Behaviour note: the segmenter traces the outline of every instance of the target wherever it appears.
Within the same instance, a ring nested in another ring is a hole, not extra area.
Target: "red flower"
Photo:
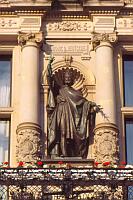
[[[43,162],[42,161],[38,161],[37,164],[38,166],[42,166],[43,164]]]
[[[96,168],[99,164],[99,162],[94,162],[94,166],[96,166]]]
[[[124,165],[120,165],[119,168],[121,168],[121,169],[126,167]]]
[[[121,161],[120,164],[121,165],[126,165],[126,162],[125,161]]]
[[[103,165],[103,166],[107,166],[111,164],[111,162],[109,160],[108,162],[104,162]]]
[[[7,161],[2,163],[5,165],[8,165],[9,163]]]
[[[64,161],[58,161],[58,165],[59,163],[60,165],[65,163],[62,162]]]
[[[25,162],[20,161],[18,164],[18,167],[23,167],[24,163]]]

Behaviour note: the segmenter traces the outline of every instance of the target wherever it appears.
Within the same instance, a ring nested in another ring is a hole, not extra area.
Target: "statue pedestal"
[[[59,165],[60,163],[63,164],[69,164],[73,166],[71,167],[81,167],[79,166],[84,167],[93,167],[94,165],[94,160],[92,159],[83,159],[80,157],[59,157],[52,159],[48,159],[44,160],[44,164],[45,163],[49,165],[51,164],[55,166]]]

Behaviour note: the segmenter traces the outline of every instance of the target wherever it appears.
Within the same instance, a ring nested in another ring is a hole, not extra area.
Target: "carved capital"
[[[94,33],[92,39],[92,43],[94,48],[95,48],[103,42],[114,43],[116,42],[118,38],[117,37],[116,33],[103,33],[99,34],[101,33],[97,34],[99,33]]]
[[[24,33],[20,32],[18,36],[18,43],[22,46],[26,45],[27,42],[33,42],[37,44],[39,44],[43,42],[43,37],[44,39],[43,34],[43,32],[33,33]]]
[[[102,163],[107,161],[111,161],[113,163],[117,163],[118,161],[119,150],[118,141],[118,129],[116,125],[111,123],[102,123],[98,125],[97,125],[94,132],[95,132],[94,141],[95,160]]]
[[[42,147],[41,142],[41,131],[40,126],[34,123],[28,122],[26,123],[21,123],[17,128],[17,140],[16,153],[16,157],[18,161],[30,162],[34,161],[34,162],[38,160],[42,157],[42,153],[41,151]]]

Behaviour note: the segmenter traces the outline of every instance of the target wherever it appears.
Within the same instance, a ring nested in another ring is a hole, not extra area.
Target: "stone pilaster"
[[[22,48],[22,53],[21,57],[22,61],[21,70],[20,83],[21,81],[20,98],[19,119],[19,124],[17,128],[17,139],[16,156],[18,161],[22,160],[26,162],[35,161],[39,160],[42,156],[41,147],[41,137],[40,118],[39,120],[40,114],[40,93],[39,60],[39,48],[41,41],[42,43],[43,36],[42,38],[42,33],[20,33],[18,39],[18,41]]]
[[[95,46],[96,56],[96,101],[97,105],[100,105],[103,109],[97,114],[96,119],[96,124],[94,140],[95,142],[95,147],[94,149],[95,153],[94,155],[95,159],[101,162],[108,161],[112,161],[110,162],[116,163],[118,159],[118,129],[116,125],[116,108],[115,89],[114,68],[113,51],[113,47],[112,43],[116,42],[117,36],[116,38],[116,34],[112,33],[113,34],[96,34],[93,39],[93,42]]]

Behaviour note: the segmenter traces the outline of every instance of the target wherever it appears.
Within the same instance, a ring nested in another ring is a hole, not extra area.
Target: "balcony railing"
[[[104,199],[115,200],[119,199],[122,200],[127,200],[125,199],[132,200],[133,198],[133,169],[127,168],[122,169],[118,168],[73,168],[6,168],[0,168],[0,200],[6,200],[10,199],[17,200],[48,200],[63,199],[67,200],[71,199],[75,200],[80,199],[106,200]]]

